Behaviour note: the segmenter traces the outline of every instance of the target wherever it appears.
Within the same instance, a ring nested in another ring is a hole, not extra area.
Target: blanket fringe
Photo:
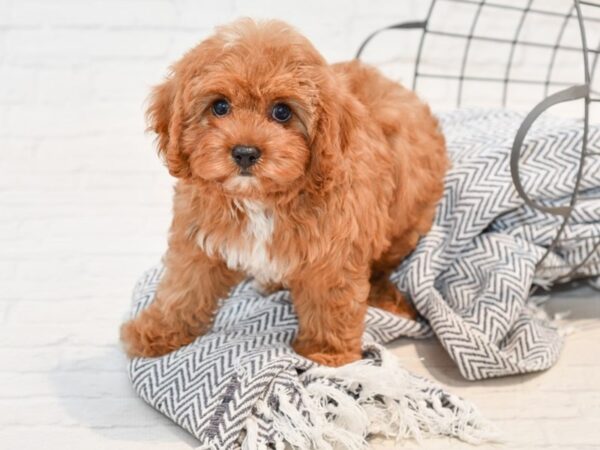
[[[448,394],[433,383],[410,373],[401,367],[397,358],[382,347],[376,346],[381,358],[380,366],[364,360],[340,368],[314,367],[299,376],[303,387],[300,392],[302,408],[298,408],[297,398],[293,400],[287,390],[281,389],[275,392],[278,400],[278,408],[269,410],[269,414],[278,437],[276,448],[331,450],[337,449],[360,450],[370,448],[367,439],[376,436],[399,441],[412,438],[418,441],[426,437],[451,436],[472,444],[499,440],[498,433],[491,423],[484,419],[473,405],[458,397]],[[249,441],[256,439],[256,433],[248,429],[242,445],[244,450],[263,448]],[[309,412],[303,415],[301,410]]]

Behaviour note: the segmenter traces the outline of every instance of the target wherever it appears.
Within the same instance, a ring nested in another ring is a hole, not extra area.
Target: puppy
[[[308,40],[284,23],[276,21],[257,22],[245,18],[220,29],[174,64],[166,81],[153,90],[147,115],[151,129],[158,135],[158,149],[172,175],[177,178],[168,251],[164,259],[166,269],[154,302],[137,317],[123,325],[121,333],[129,356],[160,356],[187,344],[209,330],[219,297],[225,297],[231,287],[248,275],[268,289],[289,288],[300,324],[293,346],[297,353],[321,364],[338,366],[360,359],[364,317],[368,304],[411,318],[416,313],[389,280],[390,271],[413,250],[420,236],[430,229],[436,204],[443,192],[443,179],[447,164],[444,138],[428,107],[411,92],[358,61],[328,65]]]

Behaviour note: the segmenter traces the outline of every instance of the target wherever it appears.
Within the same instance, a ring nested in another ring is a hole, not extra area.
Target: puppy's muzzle
[[[240,168],[244,170],[249,168],[257,163],[261,156],[261,152],[257,147],[238,145],[233,148],[231,154],[234,161]]]

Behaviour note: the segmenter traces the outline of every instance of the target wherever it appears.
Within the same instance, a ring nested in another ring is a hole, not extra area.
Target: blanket
[[[542,316],[528,296],[533,282],[545,287],[565,272],[558,267],[588,259],[583,275],[600,276],[600,156],[586,158],[579,196],[593,199],[578,203],[565,227],[560,244],[542,261],[548,247],[561,227],[564,218],[529,208],[518,195],[513,185],[510,172],[510,153],[514,136],[523,119],[523,115],[504,110],[458,110],[441,117],[453,166],[446,178],[444,195],[431,230],[419,243],[417,249],[401,265],[392,277],[401,290],[407,292],[427,322],[423,332],[431,329],[456,363],[462,375],[470,380],[548,369],[558,358],[562,343],[561,331]],[[521,177],[526,193],[546,206],[566,205],[570,201],[580,160],[583,125],[572,120],[543,116],[534,125],[528,135],[521,153]],[[600,126],[592,126],[589,131],[587,153],[600,153]]]
[[[382,345],[401,336],[424,337],[435,335],[456,363],[462,375],[471,380],[547,369],[556,361],[563,341],[560,330],[542,315],[528,294],[533,283],[546,285],[561,274],[553,268],[589,255],[600,233],[600,199],[579,204],[565,230],[567,239],[538,265],[562,220],[525,206],[513,187],[509,166],[510,147],[523,115],[502,110],[460,110],[440,115],[452,161],[433,227],[391,277],[401,290],[408,293],[422,317],[414,322],[371,307],[367,312],[362,361],[335,369],[321,367],[295,354],[290,346],[298,328],[288,291],[262,296],[248,280],[238,286],[223,300],[211,331],[186,347],[159,358],[133,358],[129,363],[129,374],[135,390],[148,403],[194,435],[203,449],[231,449],[294,448],[298,449],[365,448],[369,437],[376,435],[397,439],[447,435],[475,443],[496,438],[494,429],[469,402],[452,395],[434,383],[409,373]],[[583,127],[574,121],[542,117],[532,128],[524,145],[522,178],[527,192],[541,202],[552,204],[568,201],[578,163]],[[152,301],[163,269],[160,265],[146,272],[135,287],[133,314],[137,314]],[[600,158],[591,158],[584,169],[583,196],[600,194]],[[600,151],[600,127],[591,127],[589,151]]]

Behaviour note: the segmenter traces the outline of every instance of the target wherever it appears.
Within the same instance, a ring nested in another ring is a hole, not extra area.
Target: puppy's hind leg
[[[371,284],[368,299],[368,305],[376,307],[406,318],[413,319],[417,318],[417,313],[412,305],[389,279],[389,272],[375,272],[371,275],[370,282]]]
[[[393,313],[413,320],[417,317],[417,313],[412,305],[389,279],[390,274],[411,251],[416,247],[419,237],[429,229],[431,217],[426,217],[418,224],[419,228],[416,228],[397,237],[393,240],[389,249],[382,255],[380,259],[372,263],[370,282],[371,287],[368,298],[368,304]]]

